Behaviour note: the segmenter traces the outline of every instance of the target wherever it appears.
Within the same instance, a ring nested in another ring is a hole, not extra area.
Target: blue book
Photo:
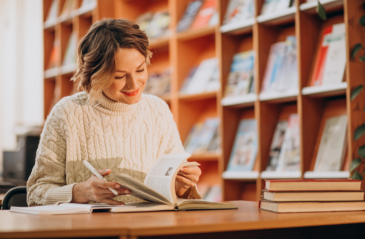
[[[227,171],[252,171],[256,158],[258,149],[257,134],[257,127],[256,120],[252,119],[247,120],[241,120],[239,126],[234,143],[229,162],[228,166]]]

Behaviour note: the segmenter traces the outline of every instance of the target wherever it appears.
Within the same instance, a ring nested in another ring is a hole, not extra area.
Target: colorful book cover
[[[225,89],[225,97],[238,96],[248,94],[250,91],[250,87],[254,80],[254,51],[247,51],[245,52],[238,53],[234,55],[232,64],[231,65],[231,69],[228,77],[228,81],[227,85]]]
[[[156,12],[148,25],[147,29],[145,29],[146,33],[147,34],[149,38],[157,38],[167,36],[169,31],[170,20],[170,16],[168,11],[167,10],[163,10],[163,11]]]
[[[327,119],[325,125],[321,139],[319,148],[315,164],[314,171],[326,172],[331,171],[340,171],[342,166],[343,161],[345,156],[346,146],[347,119],[347,115],[341,115],[343,116],[332,117]]]
[[[311,86],[315,86],[329,84],[334,84],[342,82],[344,75],[345,68],[346,62],[346,46],[345,31],[345,27],[344,23],[341,23],[325,28],[322,35],[321,44],[316,60],[313,75],[311,82]]]
[[[137,17],[136,21],[135,21],[138,26],[139,24],[140,30],[141,30],[146,32],[152,19],[153,19],[154,14],[151,12],[147,12]]]
[[[251,119],[249,120],[241,120],[239,126],[235,139],[228,166],[227,171],[252,171],[256,159],[258,147],[257,138],[257,127],[256,120]]]
[[[217,10],[217,0],[205,0],[203,5],[202,6],[195,19],[191,26],[191,29],[196,29],[201,28],[208,25],[209,22],[211,18]]]
[[[177,32],[181,32],[189,29],[197,15],[200,9],[203,4],[203,0],[197,0],[189,3],[183,16],[179,22],[177,26]]]
[[[203,60],[199,65],[196,71],[192,77],[190,82],[186,90],[186,93],[191,94],[204,92],[206,89],[207,85],[212,78],[213,77],[214,77],[215,70],[218,66],[218,62],[217,58],[208,58],[210,59]]]
[[[199,122],[194,125],[184,143],[185,152],[193,154],[197,144],[198,144],[200,132],[202,129],[204,124],[203,122]]]
[[[284,121],[279,121],[276,127],[276,128],[272,141],[270,149],[269,158],[267,166],[265,171],[275,171],[277,166],[281,150],[284,140],[284,138],[288,122],[286,120]]]
[[[255,5],[253,0],[230,0],[227,8],[225,16],[223,22],[223,24],[228,24],[233,22],[237,22],[254,17]]]
[[[219,124],[219,119],[217,118],[209,118],[205,120],[204,124],[197,137],[199,137],[199,141],[198,139],[196,144],[193,153],[197,154],[201,154],[202,153],[207,152],[210,143],[213,139],[214,135],[218,128]]]
[[[284,140],[280,154],[277,166],[276,171],[300,171],[300,141],[299,120],[299,116],[296,114],[291,114],[289,117],[287,128],[285,133]]]

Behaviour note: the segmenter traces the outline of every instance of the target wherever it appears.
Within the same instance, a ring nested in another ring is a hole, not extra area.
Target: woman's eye
[[[143,69],[139,70],[136,72],[143,72],[145,70]]]
[[[126,76],[123,76],[119,77],[115,77],[115,79],[121,79],[125,77]]]

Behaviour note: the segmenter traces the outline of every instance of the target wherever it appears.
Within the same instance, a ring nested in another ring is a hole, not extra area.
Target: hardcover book
[[[287,128],[284,136],[284,140],[280,154],[277,166],[276,171],[300,171],[300,142],[299,121],[299,117],[296,113],[289,116]]]
[[[288,121],[279,121],[276,127],[276,128],[271,145],[270,150],[268,164],[266,168],[266,171],[275,171],[277,166],[281,150],[284,140],[284,138],[286,130],[288,123]]]
[[[362,180],[344,179],[335,179],[331,180],[325,179],[309,179],[305,180],[299,179],[297,180],[265,180],[265,189],[269,191],[365,191],[365,185]]]
[[[314,70],[311,82],[311,86],[316,86],[330,84],[334,84],[339,83],[343,81],[345,69],[346,61],[346,48],[345,27],[345,23],[340,23],[326,28],[323,30],[319,51],[316,58]]]
[[[208,25],[211,19],[217,10],[217,0],[205,0],[203,4],[194,21],[191,26],[191,29],[196,29],[204,27]]]
[[[225,89],[225,97],[229,97],[245,95],[249,93],[251,88],[251,84],[254,84],[254,51],[248,51],[244,52],[238,53],[234,55],[232,64],[231,65],[231,69],[228,77],[228,81],[227,85]]]
[[[325,126],[323,131],[317,156],[315,164],[314,171],[320,171],[324,172],[333,171],[340,171],[342,166],[345,155],[346,150],[345,146],[346,146],[347,119],[347,115],[341,115],[343,116],[332,117],[326,120]]]
[[[258,147],[257,140],[257,131],[256,120],[252,119],[247,120],[241,120],[239,126],[235,139],[228,166],[226,171],[252,171],[256,159]]]
[[[177,32],[181,32],[189,29],[190,28],[200,9],[203,4],[203,0],[196,0],[189,3],[184,14],[182,18],[177,25]]]

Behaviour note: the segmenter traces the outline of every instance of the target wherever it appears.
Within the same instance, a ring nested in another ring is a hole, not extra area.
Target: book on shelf
[[[279,157],[277,164],[276,171],[280,172],[281,171],[300,171],[300,143],[299,120],[299,116],[296,114],[291,114],[289,117],[286,132],[285,130],[284,140]]]
[[[315,86],[341,83],[343,81],[344,77],[346,62],[346,49],[345,26],[344,22],[339,24],[335,24],[324,29],[321,38],[319,50],[316,59],[313,74],[311,81],[311,86]]]
[[[135,21],[136,24],[139,25],[140,30],[145,31],[147,31],[149,25],[153,18],[153,12],[147,12],[138,16]]]
[[[58,12],[59,0],[53,0],[48,14],[45,22],[45,25],[51,25],[56,23],[57,17]]]
[[[260,93],[277,92],[283,92],[294,89],[298,89],[298,83],[299,79],[297,61],[296,38],[295,36],[288,36],[284,42],[280,42],[274,43],[271,47],[264,75],[263,86]]]
[[[72,0],[66,0],[63,5],[61,12],[60,17],[65,18],[69,17],[71,13],[75,8],[76,1]]]
[[[347,115],[340,116],[332,117],[326,120],[323,132],[321,138],[319,148],[315,162],[314,171],[321,172],[327,172],[340,171],[345,157],[347,139],[346,135],[347,129]]]
[[[243,22],[248,19],[250,19],[254,17],[255,9],[255,5],[254,0],[230,0],[223,20],[223,25],[227,25],[227,24],[239,22]]]
[[[262,194],[262,199],[269,201],[279,201],[277,202],[284,201],[321,201],[365,201],[365,192],[310,192],[312,191],[304,192],[271,192],[263,189]]]
[[[271,14],[276,13],[293,6],[295,5],[295,1],[293,0],[265,0],[262,7],[261,11],[261,15]]]
[[[150,73],[144,90],[144,93],[159,96],[170,93],[170,86],[171,80],[172,68],[168,67],[170,68],[165,69],[162,73]]]
[[[307,212],[320,212],[341,211],[360,211],[365,210],[365,201],[341,202],[280,202],[261,200],[259,203],[259,208],[264,210],[281,213]]]
[[[51,69],[55,67],[57,67],[57,58],[59,54],[60,50],[60,46],[59,41],[60,40],[56,39],[54,41],[53,47],[51,51],[50,57],[47,65],[47,69]]]
[[[66,50],[65,55],[63,61],[63,65],[76,64],[77,46],[77,34],[74,32],[70,35]]]
[[[203,198],[207,201],[220,202],[223,200],[222,197],[222,187],[219,185],[213,185],[209,187],[206,193]]]
[[[218,67],[218,62],[217,58],[208,58],[210,59],[203,60],[199,65],[195,71],[190,70],[189,75],[186,79],[188,82],[184,82],[182,88],[180,92],[188,94],[194,94],[198,93],[207,92],[207,86],[208,86],[210,82],[214,81],[214,78],[218,79],[219,82],[219,72],[215,71]]]
[[[257,154],[258,149],[257,134],[257,124],[255,119],[244,119],[240,121],[231,153],[227,169],[227,171],[252,171],[253,169]]]
[[[220,148],[219,136],[218,134],[219,118],[207,118],[204,122],[200,122],[195,124],[189,134],[184,143],[184,147],[186,152],[194,154],[203,154],[207,152],[219,152]]]
[[[295,180],[265,180],[265,189],[269,191],[365,191],[365,185],[362,180],[346,179],[304,179],[306,180],[300,179]]]
[[[230,203],[221,203],[208,201],[200,199],[184,199],[176,197],[175,188],[175,179],[179,171],[183,167],[197,167],[199,164],[195,162],[188,162],[187,160],[191,155],[187,153],[182,153],[180,154],[165,154],[161,156],[148,172],[143,182],[140,181],[126,174],[118,173],[112,173],[107,176],[108,181],[112,181],[120,183],[125,188],[129,189],[131,192],[131,196],[141,199],[143,202],[138,202],[128,203],[124,206],[108,206],[104,205],[103,209],[112,212],[127,212],[150,211],[183,210],[225,209],[235,209],[236,207]],[[37,207],[32,207],[33,211],[48,211],[41,209],[45,206],[41,206]],[[83,208],[85,204],[78,205],[74,208]],[[29,213],[29,210],[24,209],[23,213]],[[86,212],[92,212],[89,207]],[[16,208],[19,213],[21,209]],[[63,206],[57,206],[61,208]]]
[[[287,120],[282,120],[277,123],[277,124],[274,135],[272,141],[270,149],[269,157],[267,166],[265,171],[275,171],[277,166],[282,146],[284,142],[285,134],[287,128],[288,122]]]
[[[216,21],[214,15],[216,14],[217,10],[217,0],[205,0],[202,6],[194,20],[191,26],[191,29],[197,29],[210,25],[214,25],[215,21]]]
[[[97,4],[97,0],[83,0],[81,5],[79,9],[79,10],[83,12],[83,11],[87,11],[91,10],[95,8]]]
[[[155,13],[151,12],[147,12],[137,17],[136,22],[139,26],[141,30],[146,32],[147,36],[152,39],[157,38],[165,37],[169,35],[170,16],[168,11],[166,10],[162,10]]]
[[[187,7],[183,16],[180,20],[177,25],[177,32],[181,32],[189,29],[190,28],[200,9],[203,4],[203,0],[196,0],[191,2],[190,2]]]
[[[224,97],[230,97],[246,95],[250,93],[254,93],[254,87],[251,85],[254,85],[254,51],[250,50],[252,51],[248,51],[237,53],[233,56],[233,61],[231,65],[230,73],[229,73]]]
[[[181,87],[180,90],[181,93],[188,93],[187,90],[192,78],[194,75],[198,67],[199,66],[195,66],[190,69],[188,74],[186,78],[185,78]]]

